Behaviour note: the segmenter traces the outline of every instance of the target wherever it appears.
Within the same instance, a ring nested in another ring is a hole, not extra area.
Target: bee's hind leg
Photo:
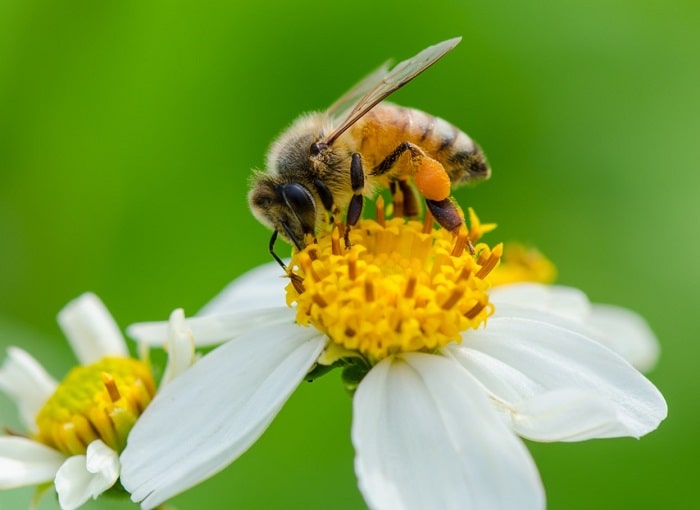
[[[352,153],[350,173],[353,195],[348,206],[346,218],[346,227],[344,237],[346,247],[350,247],[349,233],[352,226],[356,225],[360,218],[364,203],[363,191],[364,187],[364,172],[360,153]]]
[[[448,230],[453,232],[461,226],[463,222],[458,206],[450,198],[438,201],[426,199],[427,206],[433,216],[440,226]]]
[[[464,222],[458,205],[453,202],[451,198],[447,198],[444,200],[430,200],[426,199],[425,202],[430,212],[441,227],[454,233]]]
[[[400,144],[380,163],[372,170],[371,175],[381,176],[392,170],[404,152],[408,151],[410,155],[410,162],[413,180],[419,193],[425,197],[435,202],[440,202],[450,196],[451,183],[450,177],[441,163],[428,155],[419,146],[407,141]]]
[[[415,218],[419,216],[420,211],[417,197],[413,187],[404,177],[390,181],[390,189],[394,211],[394,217],[402,216],[408,218]]]
[[[459,206],[449,197],[439,201],[426,199],[426,203],[429,210],[439,225],[443,228],[450,231],[456,235],[464,222]],[[467,247],[470,253],[474,254],[474,248],[470,240],[467,237]]]

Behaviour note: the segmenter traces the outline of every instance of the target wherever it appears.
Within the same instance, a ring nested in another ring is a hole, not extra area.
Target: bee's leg
[[[409,218],[413,218],[419,216],[419,207],[417,198],[414,189],[406,179],[400,179],[397,181],[398,187],[401,191],[403,196],[403,215]]]
[[[273,230],[273,233],[269,242],[269,251],[274,259],[281,267],[290,279],[291,283],[299,294],[304,292],[303,282],[303,278],[292,271],[286,265],[278,255],[274,251],[274,247],[278,234],[278,230]]]
[[[402,154],[408,150],[411,154],[412,159],[420,160],[425,156],[424,152],[417,146],[409,142],[403,142],[398,146],[380,163],[372,170],[371,175],[381,176],[391,170],[398,161]]]
[[[418,202],[414,189],[410,184],[406,178],[399,178],[397,179],[392,179],[389,184],[390,192],[392,197],[393,211],[393,217],[415,218],[420,214]]]
[[[453,234],[457,234],[458,230],[463,225],[463,218],[458,206],[450,197],[440,201],[426,199],[427,206],[430,212],[441,227],[452,232]],[[467,237],[467,246],[472,255],[474,252],[474,248],[470,240]]]
[[[342,233],[344,230],[344,226],[340,223],[336,223],[336,218],[340,218],[342,212],[338,206],[335,203],[332,193],[325,183],[319,179],[315,179],[314,184],[315,188],[325,209],[328,214],[328,221],[330,225],[336,225]]]
[[[348,206],[346,218],[346,227],[344,236],[346,247],[350,247],[349,235],[350,227],[356,225],[361,215],[363,207],[363,197],[362,193],[364,188],[364,173],[360,153],[352,153],[350,173],[353,195]]]
[[[412,174],[417,188],[420,193],[428,199],[435,201],[440,201],[449,197],[451,185],[450,178],[441,163],[427,155],[421,148],[409,142],[403,142],[395,149],[378,165],[372,171],[371,175],[383,175],[391,170],[404,152],[409,151],[411,155],[410,161],[412,168]]]
[[[331,224],[333,219],[333,215],[338,213],[340,211],[335,204],[334,199],[331,192],[324,182],[319,179],[314,180],[314,185],[323,205],[325,209],[331,216]]]
[[[274,246],[278,236],[277,230],[273,230],[273,232],[269,242],[269,252],[273,258],[282,268],[286,272],[289,270],[282,260],[274,251]]]

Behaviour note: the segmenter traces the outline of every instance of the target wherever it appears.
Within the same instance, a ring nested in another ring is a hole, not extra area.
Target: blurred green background
[[[559,265],[559,282],[583,288],[593,300],[621,304],[643,313],[662,343],[662,359],[650,376],[669,400],[669,418],[649,437],[568,444],[529,444],[545,483],[550,508],[688,508],[697,503],[700,404],[696,368],[700,348],[697,316],[700,248],[700,142],[700,3],[693,1],[625,0],[519,2],[446,0],[389,2],[280,2],[65,1],[5,0],[0,3],[0,347],[22,344],[60,378],[75,361],[55,323],[55,313],[69,300],[89,289],[99,294],[123,327],[134,321],[164,319],[177,306],[192,314],[237,274],[267,260],[268,233],[248,212],[245,197],[249,169],[262,166],[268,144],[299,112],[326,107],[359,78],[389,57],[402,59],[435,42],[460,34],[465,38],[455,51],[391,99],[444,117],[470,133],[486,150],[495,173],[491,181],[456,194],[463,205],[473,205],[484,220],[500,223],[491,241],[517,239],[536,244]],[[354,478],[350,440],[351,402],[334,374],[300,388],[259,442],[228,470],[172,501],[179,508],[364,508]],[[0,492],[0,508],[26,508],[31,490]],[[1,424],[17,426],[14,408],[0,396]],[[89,508],[131,508],[102,499]],[[41,509],[56,508],[51,497],[43,500]]]

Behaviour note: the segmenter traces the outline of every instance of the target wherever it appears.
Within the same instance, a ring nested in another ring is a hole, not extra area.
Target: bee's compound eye
[[[281,189],[281,194],[288,206],[297,213],[309,211],[315,214],[315,203],[313,197],[306,187],[298,183],[285,183]]]
[[[311,155],[317,155],[321,153],[323,151],[327,149],[327,144],[326,144],[322,142],[316,142],[311,145],[309,150]]]
[[[316,210],[315,200],[309,190],[301,184],[292,182],[284,184],[281,189],[281,194],[290,210],[298,220],[304,233],[313,233],[315,228]]]

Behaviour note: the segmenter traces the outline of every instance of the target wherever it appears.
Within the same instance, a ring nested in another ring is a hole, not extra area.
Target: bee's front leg
[[[351,184],[353,195],[348,206],[346,219],[345,240],[346,247],[350,247],[349,236],[350,227],[356,225],[360,218],[362,212],[364,199],[363,200],[364,178],[364,172],[360,153],[353,153],[351,159],[351,166],[350,170]]]
[[[332,224],[333,221],[333,216],[339,213],[340,211],[335,202],[332,194],[330,190],[324,182],[317,178],[314,182],[315,187],[322,204],[325,210],[330,214],[331,218],[330,219]]]
[[[281,267],[285,273],[288,273],[288,269],[286,265],[279,256],[275,253],[274,248],[278,235],[278,230],[274,229],[269,242],[268,249],[269,247],[269,252],[273,258]]]

